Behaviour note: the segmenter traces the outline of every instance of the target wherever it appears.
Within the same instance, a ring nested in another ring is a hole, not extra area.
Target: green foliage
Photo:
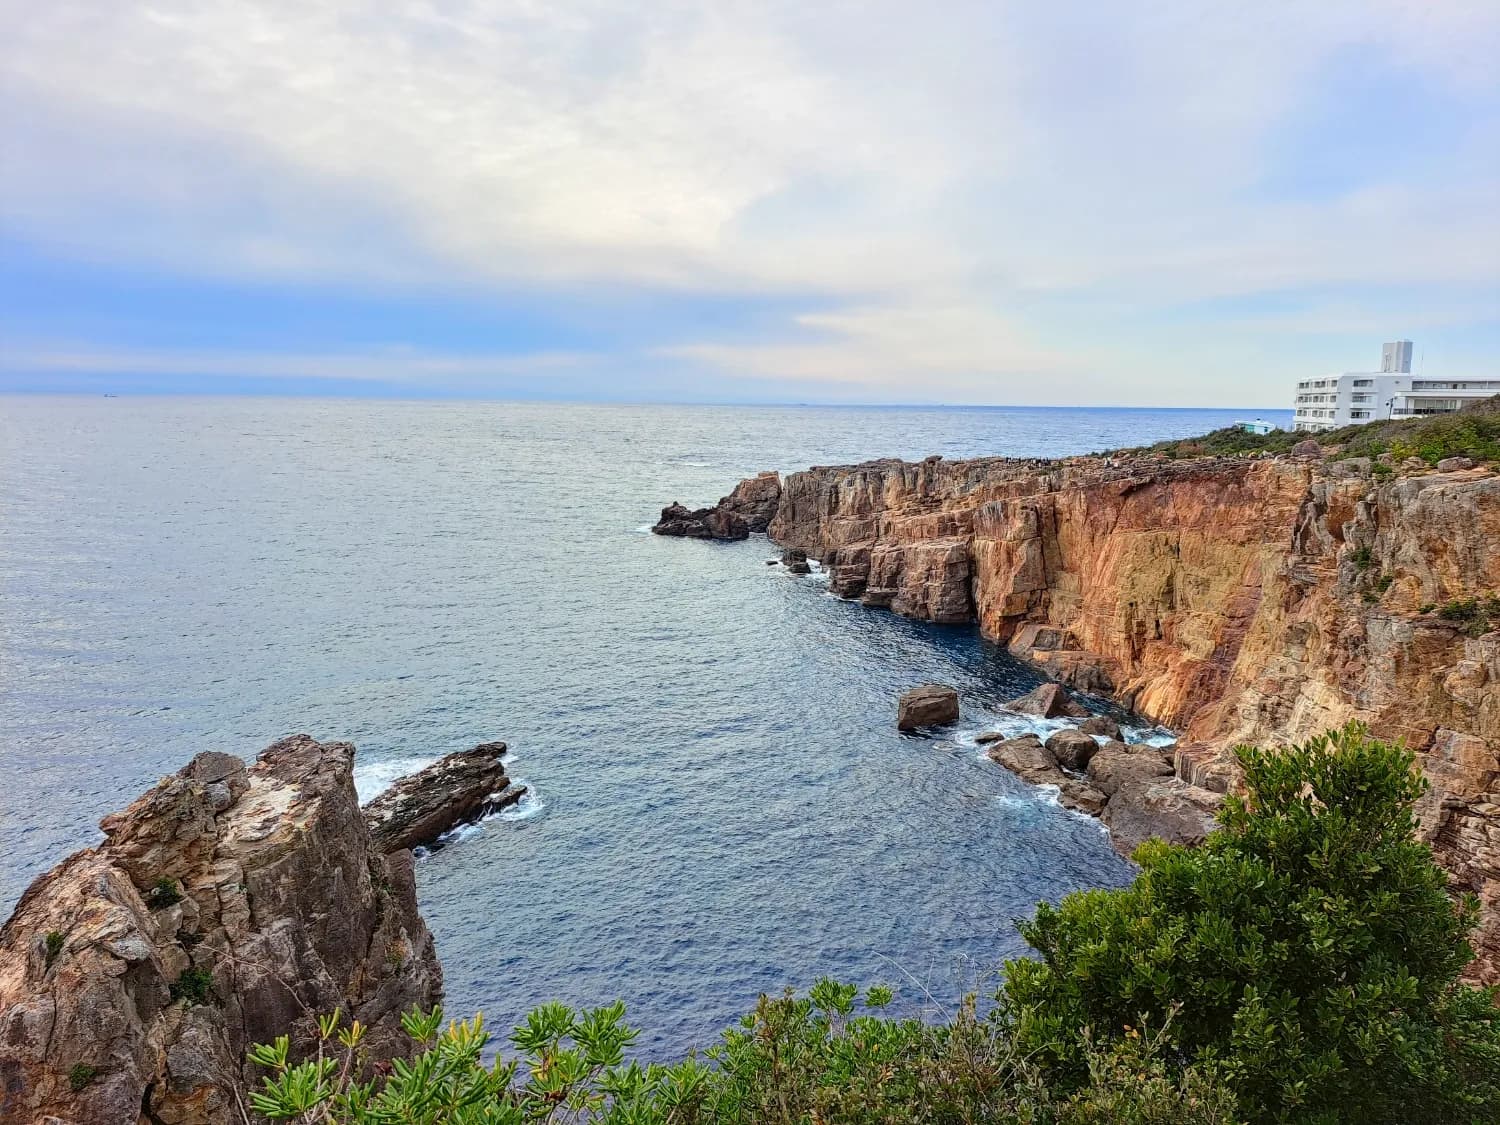
[[[1466,634],[1476,637],[1500,627],[1500,596],[1490,594],[1480,598],[1474,597],[1450,600],[1437,611],[1441,618],[1464,625]]]
[[[68,1080],[70,1089],[74,1092],[79,1092],[90,1084],[98,1072],[96,1067],[81,1062],[74,1065],[69,1071]]]
[[[1467,456],[1481,462],[1500,460],[1500,396],[1455,414],[1380,420],[1317,433],[1298,433],[1276,430],[1266,435],[1250,434],[1231,426],[1201,436],[1160,442],[1144,449],[1176,459],[1260,453],[1272,455],[1289,451],[1298,441],[1313,439],[1326,448],[1341,447],[1345,456],[1377,457],[1388,452],[1397,459],[1418,458],[1432,465],[1447,457]],[[1393,475],[1394,469],[1377,461],[1370,470],[1380,479]]]
[[[389,1078],[363,1083],[350,1079],[360,1071],[359,1035],[337,1030],[337,1017],[320,1025],[321,1046],[315,1057],[293,1064],[287,1037],[251,1050],[250,1059],[270,1072],[251,1099],[253,1110],[272,1120],[428,1125],[509,1125],[593,1121],[609,1125],[801,1125],[914,1125],[979,1121],[1033,1122],[1037,1125],[1230,1125],[1237,1120],[1231,1095],[1195,1068],[1168,1065],[1166,1035],[1136,1036],[1105,1050],[1081,1043],[1089,1075],[1080,1083],[1057,1088],[1017,1050],[1012,1030],[998,1016],[979,1017],[971,997],[946,1024],[872,1015],[892,999],[890,989],[872,987],[862,999],[854,986],[822,979],[804,996],[762,997],[756,1009],[706,1053],[668,1065],[625,1062],[623,1053],[637,1033],[623,1024],[620,1004],[580,1014],[555,1002],[534,1010],[510,1038],[519,1056],[486,1068],[480,1060],[486,1037],[481,1018],[442,1027],[442,1013],[407,1013],[402,1026],[420,1050],[410,1062],[394,1061]]]
[[[146,905],[153,910],[162,909],[180,902],[183,897],[178,882],[172,878],[163,877],[157,881],[145,897]]]
[[[1354,549],[1350,554],[1350,558],[1355,567],[1361,570],[1367,569],[1372,564],[1373,558],[1372,549],[1365,544]]]
[[[1079,1075],[1085,1071],[1077,1031],[1084,1026],[1115,1036],[1176,1011],[1170,1034],[1174,1050],[1231,1086],[1247,1119],[1256,1122],[1491,1122],[1500,1119],[1500,1026],[1490,993],[1458,984],[1458,974],[1472,955],[1465,939],[1477,916],[1473,899],[1451,900],[1445,874],[1414,836],[1413,804],[1425,788],[1408,751],[1372,740],[1356,725],[1274,752],[1245,747],[1236,751],[1245,773],[1246,796],[1227,798],[1217,831],[1197,850],[1148,841],[1135,855],[1144,870],[1129,889],[1073,894],[1058,907],[1043,905],[1022,930],[1042,959],[1009,963],[1004,995],[1024,1043],[1055,1067]]]
[[[60,931],[54,930],[48,932],[45,937],[45,968],[50,968],[62,950],[65,942],[65,935]]]
[[[170,985],[169,990],[172,1001],[182,1001],[189,1005],[200,1005],[208,1003],[215,998],[212,987],[212,975],[209,970],[202,968],[190,968],[183,971],[175,982]]]

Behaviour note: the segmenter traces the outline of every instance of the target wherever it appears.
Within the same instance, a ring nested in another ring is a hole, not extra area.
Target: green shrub
[[[61,952],[65,943],[65,935],[60,931],[54,930],[48,932],[45,937],[45,967],[50,968]]]
[[[1025,1044],[1065,1072],[1084,1073],[1076,1030],[1087,1025],[1118,1037],[1121,1028],[1180,1009],[1171,1027],[1172,1045],[1187,1059],[1223,1078],[1237,1094],[1241,1111],[1251,1122],[1476,1122],[1500,1120],[1500,1026],[1490,993],[1457,983],[1471,955],[1466,939],[1478,909],[1472,898],[1450,899],[1447,877],[1414,835],[1413,803],[1425,788],[1408,751],[1372,740],[1355,725],[1283,750],[1238,749],[1247,796],[1227,798],[1218,830],[1197,850],[1148,841],[1135,855],[1144,870],[1129,889],[1076,893],[1056,908],[1044,904],[1021,930],[1042,958],[1009,963],[1004,995]]]
[[[203,968],[189,968],[181,973],[176,981],[169,986],[170,997],[174,1001],[182,1001],[190,1005],[200,1005],[208,1003],[214,999],[211,971]]]
[[[1437,611],[1441,618],[1464,625],[1466,634],[1477,637],[1500,626],[1500,598],[1491,593],[1481,598],[1475,597],[1450,600]]]
[[[828,1125],[931,1125],[978,1121],[1050,1123],[1054,1125],[1229,1125],[1238,1120],[1229,1091],[1196,1068],[1165,1059],[1165,1029],[1138,1034],[1102,1050],[1086,1039],[1079,1047],[1090,1073],[1083,1082],[1057,1088],[1021,1054],[1004,1020],[978,1016],[971,997],[948,1022],[936,1025],[874,1014],[890,997],[889,990],[871,988],[862,1001],[855,987],[824,979],[805,996],[767,997],[700,1060],[694,1056],[670,1065],[625,1062],[624,1051],[637,1034],[623,1024],[621,1004],[580,1014],[559,1004],[542,1005],[510,1037],[517,1056],[486,1069],[479,1060],[488,1038],[480,1018],[443,1027],[441,1012],[405,1014],[402,1027],[421,1050],[411,1062],[394,1064],[390,1077],[363,1084],[350,1078],[361,1070],[360,1025],[339,1028],[337,1015],[320,1021],[321,1047],[313,1059],[293,1064],[287,1037],[252,1050],[250,1059],[270,1072],[250,1099],[255,1112],[273,1120],[462,1125],[513,1125],[591,1121],[614,1125],[750,1125],[809,1123]]]
[[[146,904],[151,910],[163,909],[181,901],[183,896],[177,881],[170,878],[163,877],[157,881],[145,897]]]
[[[89,1085],[97,1074],[97,1068],[86,1063],[77,1063],[70,1069],[68,1078],[70,1089],[74,1092],[79,1092]]]
[[[1367,569],[1373,563],[1373,556],[1372,549],[1365,544],[1354,549],[1350,554],[1350,559],[1356,567],[1361,570]]]

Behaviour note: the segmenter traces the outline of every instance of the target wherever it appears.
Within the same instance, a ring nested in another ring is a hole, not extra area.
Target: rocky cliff
[[[769,535],[821,559],[835,593],[914,617],[943,622],[976,621],[985,634],[1065,683],[1105,694],[1182,733],[1176,771],[1193,784],[1223,791],[1235,782],[1227,750],[1240,741],[1287,742],[1356,718],[1419,751],[1431,787],[1421,828],[1460,886],[1477,894],[1486,908],[1476,971],[1486,981],[1500,980],[1500,631],[1500,605],[1485,600],[1500,589],[1500,477],[1484,467],[1435,472],[1423,465],[1375,466],[1367,459],[1225,457],[1183,461],[1137,456],[1046,460],[888,461],[814,469],[787,477]]]
[[[411,852],[375,848],[352,785],[353,746],[297,736],[272,745],[252,767],[226,754],[205,753],[103,823],[104,842],[72,856],[33,883],[0,933],[0,1121],[54,1120],[100,1125],[244,1122],[243,1089],[254,1080],[244,1062],[245,1047],[286,1033],[303,1050],[313,1041],[313,1015],[338,1009],[368,1026],[370,1055],[376,1061],[400,1052],[399,1015],[413,1004],[431,1008],[441,993],[441,973],[415,898]]]

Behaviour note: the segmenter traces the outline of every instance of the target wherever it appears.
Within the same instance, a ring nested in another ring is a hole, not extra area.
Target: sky
[[[218,392],[608,400],[1287,407],[1297,378],[1376,367],[1384,339],[1414,339],[1418,371],[1453,376],[1500,375],[1500,4],[1488,0],[1042,2],[859,0],[0,0],[0,391]]]

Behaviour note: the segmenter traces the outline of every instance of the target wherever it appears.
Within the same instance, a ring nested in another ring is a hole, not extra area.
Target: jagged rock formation
[[[765,471],[752,478],[741,481],[730,494],[719,501],[718,508],[744,520],[749,531],[755,533],[765,533],[779,505],[782,488],[780,476],[774,471]]]
[[[1242,740],[1272,744],[1298,740],[1349,720],[1364,720],[1381,737],[1404,740],[1419,753],[1433,790],[1424,804],[1422,830],[1459,885],[1478,894],[1485,908],[1476,973],[1486,981],[1500,980],[1500,631],[1500,614],[1486,611],[1483,598],[1500,591],[1500,476],[1453,461],[1437,472],[1418,461],[1379,476],[1367,458],[1232,457],[1177,461],[1151,455],[1061,460],[882,461],[813,469],[787,477],[769,535],[822,561],[834,593],[930,621],[977,621],[983,632],[1068,685],[1105,694],[1182,733],[1175,780],[1198,791],[1224,792],[1236,779],[1226,750]],[[1183,802],[1170,786],[1141,804],[1142,815]],[[1478,606],[1446,618],[1432,607],[1479,598]]]
[[[748,538],[749,529],[744,519],[737,514],[715,507],[690,510],[678,503],[673,503],[662,510],[659,520],[650,530],[655,534],[663,536],[723,540],[740,540]]]
[[[712,507],[690,510],[676,502],[663,509],[659,521],[651,528],[654,533],[666,536],[728,540],[746,539],[751,532],[765,532],[779,505],[782,491],[781,479],[775,471],[766,471],[740,482],[731,492]]]
[[[430,1008],[441,996],[441,976],[430,935],[417,909],[410,851],[383,853],[373,844],[352,783],[353,746],[298,736],[274,744],[250,767],[230,755],[207,752],[102,823],[104,842],[75,854],[31,884],[0,933],[0,1121],[30,1122],[52,1119],[86,1125],[244,1122],[243,1091],[255,1078],[243,1061],[246,1047],[286,1033],[304,1051],[313,1042],[313,1014],[339,1009],[366,1024],[372,1061],[400,1053],[399,1015],[414,1004]]]
[[[374,847],[382,853],[431,845],[447,832],[516,803],[526,793],[525,787],[510,784],[503,758],[508,749],[504,742],[491,742],[448,755],[410,777],[402,778],[367,804],[363,810]]]

